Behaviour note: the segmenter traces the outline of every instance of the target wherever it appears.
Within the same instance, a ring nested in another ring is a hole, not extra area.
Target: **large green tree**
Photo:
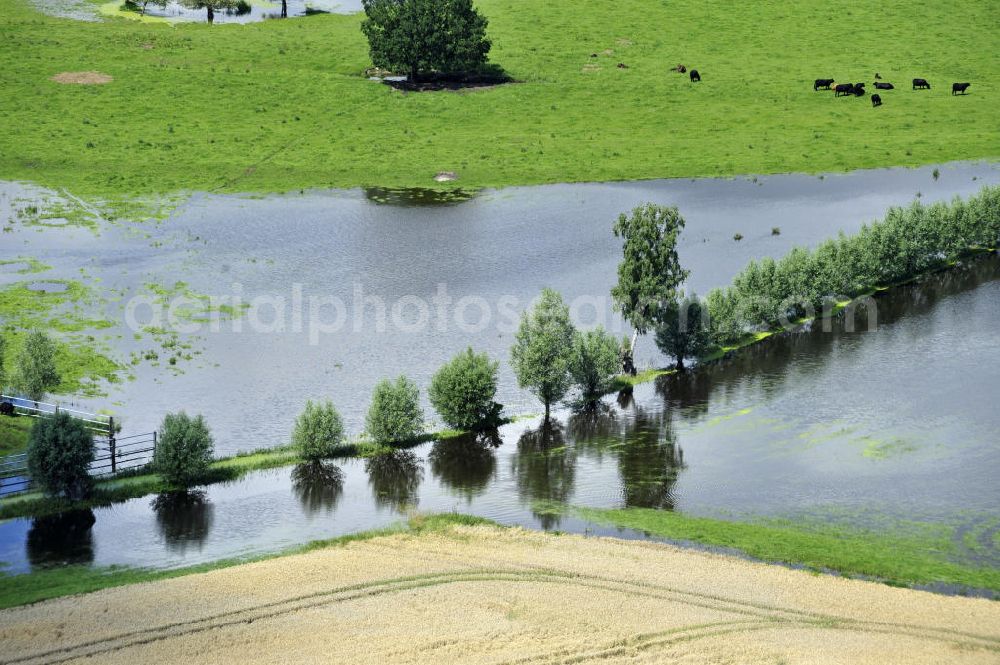
[[[664,305],[677,299],[679,286],[687,279],[688,272],[681,267],[677,252],[677,240],[686,223],[677,208],[648,203],[634,209],[630,215],[621,214],[613,228],[615,236],[623,239],[623,258],[618,267],[618,282],[610,291],[616,307],[635,330],[630,351],[634,350],[637,337],[645,334],[659,323]]]
[[[372,62],[375,66],[392,71],[407,72],[412,83],[422,74],[432,72],[452,74],[474,71],[486,64],[491,42],[486,36],[487,20],[473,7],[472,0],[362,0],[366,17],[361,27],[369,42]]]
[[[31,400],[38,401],[44,397],[45,393],[55,388],[59,383],[61,379],[56,367],[56,345],[44,332],[36,331],[31,333],[26,337],[16,360],[16,374],[14,382],[16,388]]]
[[[516,341],[511,351],[512,364],[520,386],[528,389],[544,403],[546,421],[549,417],[550,405],[565,396],[572,383],[569,370],[575,330],[569,315],[569,309],[558,292],[546,287],[532,310],[523,314],[516,336]]]

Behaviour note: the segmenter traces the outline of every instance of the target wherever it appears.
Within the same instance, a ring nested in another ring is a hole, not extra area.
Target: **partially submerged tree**
[[[222,11],[239,8],[242,5],[246,5],[245,0],[179,0],[180,4],[190,9],[195,10],[206,9],[207,23],[214,24],[215,11]]]
[[[186,487],[203,478],[208,470],[214,447],[214,441],[207,424],[201,415],[192,418],[183,412],[166,415],[161,426],[153,460],[153,467],[172,485]]]
[[[57,412],[53,417],[39,419],[31,430],[27,455],[28,470],[31,478],[47,493],[53,496],[65,496],[71,499],[81,499],[89,492],[92,483],[88,468],[95,458],[93,434],[83,421],[73,418],[65,412]]]
[[[16,374],[14,382],[16,388],[31,400],[40,401],[47,392],[55,388],[60,383],[61,379],[56,367],[56,346],[52,339],[42,332],[36,331],[29,334],[26,338],[16,360]]]
[[[611,385],[620,364],[620,348],[617,338],[605,331],[602,326],[585,332],[577,332],[574,337],[569,365],[570,374],[578,387],[584,400],[591,402],[599,398]]]
[[[380,445],[403,442],[415,439],[423,433],[424,425],[424,417],[419,400],[419,390],[416,384],[401,374],[394,383],[384,379],[377,384],[373,392],[372,400],[366,419],[366,430],[370,438]]]
[[[667,355],[675,357],[677,370],[684,370],[684,358],[702,356],[711,346],[711,335],[707,319],[708,313],[707,308],[696,295],[692,294],[679,302],[675,300],[668,303],[661,311],[655,333],[656,344],[661,351]]]
[[[344,436],[344,429],[342,419],[332,402],[328,401],[316,403],[308,400],[303,412],[297,418],[291,438],[292,445],[298,449],[303,458],[314,461],[333,455],[337,448],[343,444]]]
[[[497,376],[499,364],[491,360],[486,353],[476,355],[470,347],[457,355],[433,376],[429,391],[429,396],[431,403],[447,425],[460,430],[474,430],[496,426],[502,406],[494,401],[497,389]]]
[[[362,30],[368,39],[372,61],[375,66],[392,71],[406,72],[411,82],[416,81],[421,74],[432,72],[455,74],[478,70],[486,63],[491,44],[485,33],[488,22],[473,6],[472,0],[362,0],[366,18],[362,23]]]
[[[634,209],[630,215],[621,214],[613,228],[615,236],[623,239],[623,258],[618,267],[618,282],[611,292],[615,305],[634,329],[630,351],[634,351],[637,335],[644,335],[658,324],[663,305],[677,299],[678,289],[689,273],[681,267],[676,249],[678,237],[685,224],[676,207],[666,207],[648,203]]]
[[[575,330],[570,319],[568,306],[564,303],[560,294],[546,287],[532,311],[523,313],[514,346],[511,350],[512,364],[520,386],[528,389],[544,403],[546,420],[548,420],[551,404],[565,396],[571,384],[569,367]]]

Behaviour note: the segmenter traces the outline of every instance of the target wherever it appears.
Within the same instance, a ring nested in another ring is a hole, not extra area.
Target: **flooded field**
[[[150,2],[141,14],[138,8],[125,11],[125,0],[113,0],[104,4],[90,0],[31,0],[31,4],[39,11],[50,15],[86,21],[95,21],[110,16],[122,16],[139,20],[157,20],[199,22],[206,22],[206,11],[202,9],[190,9],[173,0],[160,5]],[[258,0],[247,0],[228,10],[217,10],[214,15],[214,23],[248,23],[281,17],[282,1]],[[287,0],[287,16],[293,18],[322,13],[352,13],[362,11],[361,0]]]
[[[13,573],[71,562],[105,565],[175,566],[263,552],[394,523],[413,509],[470,513],[534,528],[640,537],[639,533],[614,531],[578,518],[572,507],[645,507],[733,519],[781,519],[891,531],[918,524],[947,528],[959,548],[958,557],[979,565],[1000,566],[997,437],[1000,425],[994,392],[1000,364],[1000,258],[992,255],[877,297],[878,331],[847,332],[845,320],[772,339],[701,371],[671,376],[606,399],[601,409],[589,414],[557,413],[553,427],[542,428],[537,417],[507,425],[494,436],[437,442],[372,460],[352,460],[255,472],[236,482],[200,488],[187,494],[146,497],[110,507],[36,519],[15,519],[0,524],[0,558]]]
[[[1,260],[34,260],[42,271],[27,277],[10,269],[0,272],[0,284],[75,280],[92,290],[93,302],[83,307],[111,327],[93,332],[113,358],[126,364],[120,383],[102,386],[106,397],[75,400],[85,410],[113,409],[123,422],[123,435],[155,430],[165,413],[180,410],[204,413],[214,432],[218,455],[283,444],[306,399],[331,398],[342,412],[349,432],[360,432],[371,389],[379,379],[405,373],[425,389],[433,372],[450,357],[470,345],[502,361],[498,399],[511,415],[539,413],[540,405],[517,386],[506,363],[518,315],[545,286],[562,291],[580,328],[599,323],[621,335],[631,332],[612,310],[609,296],[621,250],[610,229],[618,214],[646,201],[678,205],[688,222],[679,244],[680,259],[691,272],[689,286],[700,294],[725,283],[751,258],[782,255],[795,245],[809,245],[882,216],[887,206],[909,204],[918,194],[925,203],[973,193],[1000,180],[998,164],[962,164],[912,170],[898,169],[821,177],[796,175],[750,179],[559,185],[482,192],[467,201],[430,206],[424,193],[393,192],[308,192],[261,198],[197,194],[181,201],[164,221],[136,223],[65,210],[65,204],[44,200],[55,195],[12,183],[0,185]],[[637,350],[640,367],[660,367],[666,363],[650,339],[641,339]],[[52,229],[45,223],[50,216],[69,217],[71,224]],[[208,297],[227,305],[229,314],[206,310]],[[176,325],[170,325],[169,304],[175,304]]]

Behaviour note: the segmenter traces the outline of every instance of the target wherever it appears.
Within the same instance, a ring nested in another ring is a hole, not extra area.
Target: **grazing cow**
[[[690,71],[690,80],[693,82],[700,82],[701,78],[699,72],[695,68]]]
[[[814,83],[814,91],[818,90],[822,88],[828,90],[829,90],[835,79],[816,79]]]
[[[873,84],[875,88],[881,90],[891,90],[895,88],[891,83],[887,82],[881,82],[877,81]]]
[[[968,82],[964,82],[962,83],[953,83],[952,88],[952,95],[960,93],[964,95],[966,90],[972,84]]]
[[[681,64],[679,64],[674,68],[676,72],[682,73],[686,73],[687,70],[685,65]]]
[[[919,89],[932,89],[928,82],[924,79],[920,78],[914,78],[912,82],[913,88],[914,90]]]
[[[843,84],[837,84],[834,86],[835,96],[849,95],[854,93],[854,85],[850,83]]]
[[[858,83],[855,83],[853,87],[853,94],[856,96],[863,96],[866,92],[864,88],[865,84],[862,82]]]
[[[879,106],[883,103],[882,102],[880,95],[876,94],[871,95],[871,100],[873,108]]]

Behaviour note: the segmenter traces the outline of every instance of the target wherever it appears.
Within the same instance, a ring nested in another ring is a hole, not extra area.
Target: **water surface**
[[[87,410],[113,408],[123,420],[126,435],[153,431],[165,413],[183,409],[204,414],[214,430],[218,454],[285,443],[294,420],[307,399],[330,398],[340,408],[350,432],[361,432],[369,394],[377,380],[405,373],[425,389],[440,364],[470,345],[502,361],[498,398],[512,415],[539,412],[538,402],[518,387],[506,363],[518,315],[546,285],[562,292],[581,328],[601,324],[620,335],[632,332],[612,310],[609,294],[622,250],[610,230],[618,215],[646,201],[678,206],[688,223],[679,243],[680,260],[691,272],[689,287],[701,294],[729,282],[751,257],[781,256],[795,245],[811,245],[881,217],[888,206],[910,204],[919,193],[925,203],[975,193],[985,184],[1000,184],[1000,164],[941,165],[938,179],[931,168],[878,170],[826,176],[787,175],[756,178],[571,184],[486,191],[464,202],[430,206],[422,193],[413,206],[402,192],[333,191],[261,197],[195,194],[160,225],[97,224],[97,231],[87,227],[44,228],[19,222],[11,210],[44,193],[14,183],[0,184],[0,225],[14,230],[3,234],[1,259],[31,256],[56,267],[39,278],[82,279],[110,297],[105,308],[115,327],[101,332],[120,358],[155,350],[159,366],[144,362],[130,370],[136,379],[107,387],[107,398],[78,401]],[[121,308],[135,295],[149,295],[149,285],[171,286],[180,281],[199,294],[259,302],[238,327],[224,322],[215,333],[208,323],[177,341],[191,345],[192,359],[167,366],[168,349],[147,334],[136,340]],[[320,305],[310,317],[310,299],[335,299],[346,306],[341,329],[310,338],[310,321],[334,322],[337,311]],[[642,339],[637,353],[640,366],[652,367],[667,364],[650,339]],[[414,302],[428,305],[426,324],[419,327],[420,313]],[[14,275],[0,275],[0,284],[20,279]],[[447,300],[441,317],[436,303]]]
[[[665,377],[604,401],[598,410],[581,413],[560,410],[547,428],[536,417],[504,426],[497,434],[431,443],[376,459],[356,459],[255,472],[236,482],[200,488],[187,494],[140,498],[109,507],[38,519],[15,519],[0,524],[0,557],[14,573],[71,562],[105,565],[173,566],[273,551],[316,539],[380,527],[400,521],[413,509],[430,512],[461,511],[525,527],[641,537],[585,522],[566,510],[572,506],[655,508],[730,519],[783,518],[880,530],[911,524],[940,525],[954,533],[957,560],[999,566],[1000,498],[999,412],[995,407],[1000,351],[1000,258],[992,256],[878,297],[878,330],[847,332],[844,320],[775,338],[697,372]]]

